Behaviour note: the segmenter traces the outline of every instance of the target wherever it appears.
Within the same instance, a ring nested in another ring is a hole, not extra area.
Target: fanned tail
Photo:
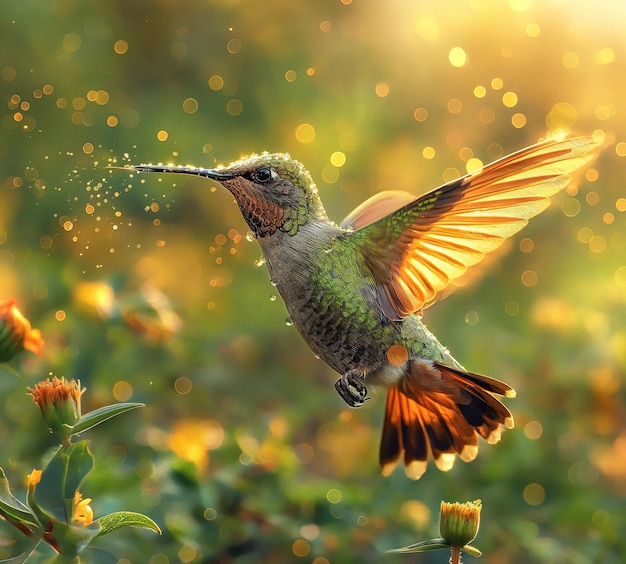
[[[514,424],[512,414],[495,396],[515,397],[515,392],[511,387],[497,380],[485,376],[465,372],[437,363],[419,361],[411,363],[408,374],[398,386],[389,389],[380,450],[380,461],[384,475],[389,475],[403,454],[406,474],[413,479],[419,479],[426,470],[428,459],[431,455],[440,470],[446,471],[452,468],[457,455],[467,463],[477,456],[479,435],[490,443],[499,442],[502,427],[512,428]]]

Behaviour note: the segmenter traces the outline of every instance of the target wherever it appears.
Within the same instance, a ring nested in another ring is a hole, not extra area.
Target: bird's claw
[[[351,407],[362,407],[368,399],[367,396],[367,389],[357,376],[355,376],[348,372],[340,377],[335,384],[335,388],[342,399]]]

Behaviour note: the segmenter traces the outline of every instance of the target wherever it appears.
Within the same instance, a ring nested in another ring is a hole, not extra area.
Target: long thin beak
[[[173,165],[165,165],[161,164],[155,165],[149,164],[133,165],[131,168],[139,172],[175,173],[180,173],[205,177],[219,182],[228,180],[234,178],[234,174],[225,173],[215,170],[191,166]]]

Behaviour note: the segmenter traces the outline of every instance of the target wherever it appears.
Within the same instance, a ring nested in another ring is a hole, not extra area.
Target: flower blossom
[[[74,499],[73,521],[86,527],[90,525],[93,521],[94,514],[90,504],[92,500],[91,498],[83,498],[81,492],[76,491]]]

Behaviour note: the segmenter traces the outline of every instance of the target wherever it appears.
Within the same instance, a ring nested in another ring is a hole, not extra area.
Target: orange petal
[[[34,353],[38,355],[42,354],[45,342],[42,337],[41,331],[37,329],[30,329],[26,334],[23,345],[24,349]]]

